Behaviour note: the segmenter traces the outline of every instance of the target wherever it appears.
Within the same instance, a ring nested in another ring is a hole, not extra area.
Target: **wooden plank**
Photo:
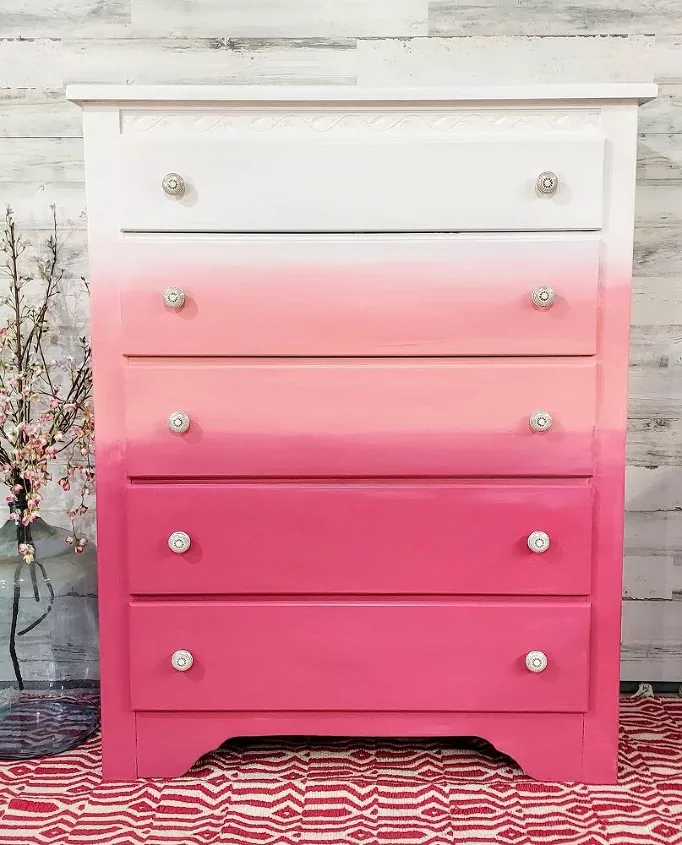
[[[678,133],[656,134],[640,135],[638,143],[637,180],[642,182],[670,184],[671,181],[678,182],[682,179],[682,147]]]
[[[650,467],[629,465],[626,469],[626,510],[634,512],[654,512],[682,510],[682,473],[677,466],[662,466]]]
[[[642,105],[639,112],[639,129],[642,134],[666,134],[682,132],[682,83],[664,83],[659,85],[658,96],[653,100]]]
[[[63,84],[62,51],[61,41],[54,39],[34,39],[0,38],[0,88],[60,88]]]
[[[675,370],[648,370],[644,371],[635,369],[629,375],[629,404],[628,413],[630,419],[678,419],[682,418],[682,393],[680,389],[680,379],[679,372]]]
[[[130,19],[130,0],[57,0],[3,0],[2,16],[0,20],[0,37],[18,37],[29,38],[63,35],[78,30],[80,37],[104,37],[124,34]]]
[[[634,235],[634,275],[647,277],[666,276],[682,276],[682,251],[680,247],[682,240],[682,226],[676,225],[653,227],[636,227]]]
[[[547,36],[624,34],[677,32],[678,27],[679,4],[674,0],[661,0],[655,3],[640,3],[635,0],[621,0],[616,4],[608,0],[578,0],[570,4],[548,4],[538,0],[526,0],[521,4],[514,4],[513,12],[504,0],[475,0],[464,5],[454,0],[432,0],[429,4],[429,34],[452,36],[478,35],[489,36]]]
[[[679,555],[682,551],[682,511],[628,511],[625,529],[625,554],[636,556]]]
[[[673,182],[669,184],[660,182],[648,184],[640,182],[636,188],[636,226],[682,226],[682,192],[678,183]]]
[[[663,467],[679,467],[682,463],[682,420],[676,417],[639,416],[628,419],[627,462],[632,468]]]
[[[682,274],[666,276],[649,276],[639,273],[633,278],[632,287],[632,308],[631,321],[633,325],[666,325],[671,324],[682,325],[682,298],[680,294],[682,287]]]
[[[324,37],[377,36],[383,37],[427,35],[428,0],[335,0],[321,5],[317,0],[253,0],[238,2],[234,0],[192,0],[191,4],[184,0],[132,0],[132,31],[134,36],[183,36],[212,36],[218,33],[229,33],[231,37],[246,38]]]
[[[682,563],[671,554],[638,556],[626,555],[624,561],[624,585],[623,596],[627,599],[655,599],[672,600],[676,589],[682,588]]]
[[[65,309],[71,309],[74,303],[83,299],[82,285],[80,281],[81,276],[88,277],[87,231],[83,228],[74,227],[64,222],[60,227],[61,248],[59,264],[65,271],[65,279],[67,283],[64,287],[72,301],[65,304]],[[44,256],[43,244],[50,233],[50,229],[35,229],[21,225],[22,221],[17,220],[21,235],[30,245],[23,260],[30,262],[36,253]],[[70,318],[66,320],[62,315],[61,324],[68,324]]]
[[[682,423],[678,415],[666,416],[659,413],[655,405],[660,399],[658,392],[668,386],[672,394],[671,399],[675,404],[681,392],[675,381],[682,382],[682,326],[655,325],[651,326],[633,326],[631,330],[630,365],[630,417],[628,427],[627,459],[629,464],[639,467],[675,465],[682,461]],[[649,397],[654,404],[648,416],[641,416],[643,405]],[[663,373],[664,380],[658,378]]]
[[[504,68],[504,83],[509,84],[542,81],[577,82],[641,81],[652,78],[653,56],[653,39],[649,37],[621,38],[556,38],[481,37],[475,34],[466,38],[435,38],[360,40],[358,44],[358,83],[362,85],[385,85],[442,86],[446,80],[456,79],[459,84],[500,84],[500,68]],[[465,17],[472,8],[477,18],[488,20],[488,13],[474,7],[457,5]],[[508,20],[515,18],[505,11],[501,19]]]
[[[682,81],[682,34],[678,33],[669,35],[659,31],[656,36],[654,51],[654,75],[659,84],[669,82],[676,83]]]
[[[41,137],[70,137],[74,138],[82,136],[82,110],[66,100],[63,89],[44,89],[22,88],[20,89],[0,89],[0,137],[30,138]]]
[[[72,228],[85,229],[87,224],[85,190],[84,184],[80,183],[48,181],[43,183],[26,182],[8,183],[0,183],[0,201],[3,205],[8,204],[13,208],[17,221],[23,227],[34,229],[48,228],[51,223],[50,205],[54,204],[60,221]]]
[[[172,38],[135,38],[131,39],[64,39],[64,76],[67,82],[81,82],[158,84],[167,83],[247,83],[352,84],[356,82],[355,65],[356,39],[310,40],[263,39],[243,41],[225,38],[202,39]]]
[[[81,186],[84,182],[83,145],[80,139],[42,138],[28,139],[0,138],[0,190],[3,194],[3,202],[7,201],[11,202],[11,196],[4,196],[3,183],[26,183],[51,185],[60,182],[74,183]]]
[[[631,327],[630,338],[630,370],[648,370],[670,369],[682,367],[682,326],[676,325],[664,325],[644,326],[639,325]]]
[[[651,601],[625,601],[623,609],[621,675],[621,680],[648,681],[682,681],[682,601]]]

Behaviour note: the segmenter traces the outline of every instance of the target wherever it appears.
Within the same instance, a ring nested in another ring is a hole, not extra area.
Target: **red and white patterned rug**
[[[620,783],[614,787],[537,783],[526,777],[509,760],[446,740],[321,740],[283,739],[235,742],[203,758],[186,777],[169,781],[149,780],[132,783],[102,783],[100,779],[100,748],[98,738],[58,758],[0,765],[0,845],[288,845],[444,845],[448,843],[522,845],[675,845],[682,842],[682,699],[623,699],[621,722]]]

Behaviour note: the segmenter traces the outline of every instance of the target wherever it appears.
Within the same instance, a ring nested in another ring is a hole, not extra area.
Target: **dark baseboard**
[[[682,689],[682,681],[669,682],[651,681],[644,681],[640,682],[630,681],[622,681],[620,684],[620,692],[624,695],[632,695],[639,689],[640,685],[646,683],[652,687],[654,694],[666,695],[675,694],[679,694]]]
[[[99,691],[100,686],[100,680],[74,680],[70,681],[47,682],[35,681],[25,681],[24,686],[25,690],[36,691],[34,690],[45,691],[74,690],[74,689]],[[0,689],[5,689],[15,687],[17,683],[8,681],[0,681]]]

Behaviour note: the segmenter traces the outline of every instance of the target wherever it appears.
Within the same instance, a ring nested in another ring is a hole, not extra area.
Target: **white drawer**
[[[598,230],[602,223],[604,139],[595,123],[575,131],[559,131],[551,127],[566,124],[542,115],[536,132],[514,128],[528,123],[524,110],[473,114],[426,112],[405,113],[379,109],[346,114],[333,109],[319,115],[301,107],[292,113],[283,110],[158,113],[122,113],[120,226],[124,230],[150,231],[317,232],[575,230]],[[183,196],[167,196],[161,182],[168,172],[181,175],[185,188]],[[553,194],[539,194],[535,187],[539,175],[547,170],[557,175],[558,187]]]

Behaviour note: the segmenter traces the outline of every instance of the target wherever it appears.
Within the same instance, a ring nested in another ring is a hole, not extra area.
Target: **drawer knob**
[[[555,292],[553,288],[549,286],[537,286],[532,293],[532,300],[535,305],[541,308],[549,308],[554,304],[555,298]]]
[[[547,668],[548,660],[546,654],[541,651],[531,651],[526,655],[525,662],[526,667],[530,672],[537,673],[543,672]]]
[[[536,193],[543,195],[551,195],[555,193],[558,187],[558,178],[556,174],[550,171],[544,171],[537,177],[536,184]]]
[[[175,309],[181,309],[185,302],[185,295],[182,289],[178,287],[169,287],[164,290],[163,297],[164,302],[167,307]]]
[[[535,410],[530,416],[530,420],[529,420],[531,429],[538,432],[546,432],[552,427],[552,418],[550,413],[545,410]]]
[[[178,173],[167,173],[162,180],[162,186],[165,193],[170,196],[179,197],[183,195],[185,191],[185,184],[183,179]]]
[[[176,531],[169,536],[168,541],[169,548],[174,552],[178,554],[185,553],[190,548],[191,542],[191,538],[186,532],[180,531]]]
[[[175,651],[172,655],[171,660],[172,667],[177,671],[184,672],[189,670],[193,664],[193,655],[189,651],[183,649]]]
[[[545,531],[534,531],[527,537],[527,543],[530,550],[535,553],[543,553],[547,551],[550,545],[550,537]]]
[[[170,431],[176,433],[184,433],[189,429],[190,423],[190,418],[186,413],[177,411],[175,412],[171,412],[168,417],[168,426]]]

